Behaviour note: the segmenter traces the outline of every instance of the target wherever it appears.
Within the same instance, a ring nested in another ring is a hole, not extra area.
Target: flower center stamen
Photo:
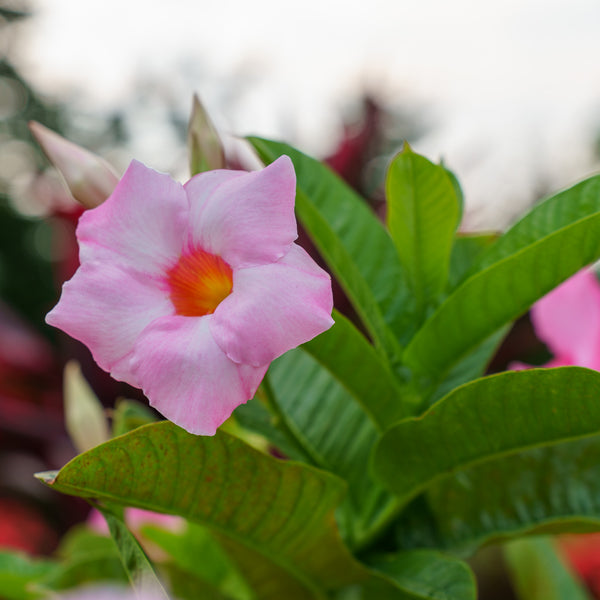
[[[231,293],[233,284],[231,267],[220,257],[209,253],[201,249],[197,249],[182,255],[179,260],[167,273],[167,281],[170,291],[170,298],[178,315],[183,316],[202,316],[213,313],[219,304]]]

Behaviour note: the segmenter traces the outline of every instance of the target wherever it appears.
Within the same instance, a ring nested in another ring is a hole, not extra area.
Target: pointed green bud
[[[221,169],[226,167],[225,156],[223,146],[220,138],[213,124],[204,108],[196,95],[194,95],[192,109],[190,119],[188,126],[188,146],[190,166],[190,171],[192,176],[199,173],[216,169]]]
[[[64,376],[64,404],[66,429],[75,448],[80,452],[84,452],[110,439],[109,429],[103,407],[82,374],[79,364],[71,360],[65,367]]]
[[[101,204],[112,192],[118,182],[119,178],[110,166],[100,157],[69,141],[37,122],[31,120],[29,127],[31,132],[51,162],[61,174],[74,198],[86,208],[93,208]]]

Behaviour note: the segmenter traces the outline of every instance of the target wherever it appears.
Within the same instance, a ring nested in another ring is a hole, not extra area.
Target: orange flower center
[[[209,253],[201,249],[195,249],[191,253],[183,254],[177,263],[167,272],[167,281],[170,291],[170,298],[178,315],[185,316],[200,316],[212,314],[221,301],[231,293],[233,284],[231,267],[220,257]]]

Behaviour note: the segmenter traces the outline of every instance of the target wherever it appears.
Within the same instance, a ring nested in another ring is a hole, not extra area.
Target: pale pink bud
[[[117,185],[119,178],[107,162],[96,155],[69,141],[37,122],[31,121],[28,126],[33,135],[49,159],[63,177],[73,197],[86,208],[93,208],[103,203]]]

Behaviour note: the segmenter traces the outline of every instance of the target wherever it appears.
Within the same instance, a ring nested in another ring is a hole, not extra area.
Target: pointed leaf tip
[[[43,483],[50,486],[54,484],[59,472],[58,470],[50,470],[52,471],[39,472],[34,474],[34,477]]]

